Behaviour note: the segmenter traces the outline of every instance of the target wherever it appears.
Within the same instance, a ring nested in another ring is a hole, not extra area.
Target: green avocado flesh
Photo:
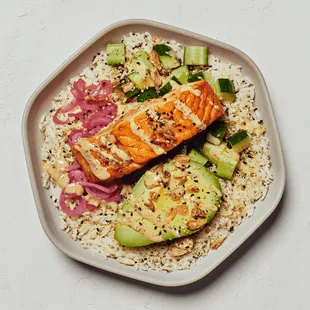
[[[131,247],[145,246],[151,244],[190,235],[196,232],[200,229],[212,219],[216,213],[221,200],[221,187],[217,177],[207,168],[200,164],[194,161],[190,161],[189,157],[185,155],[177,155],[174,159],[164,164],[160,164],[154,167],[143,175],[134,187],[132,193],[127,196],[119,211],[114,237],[121,245]]]

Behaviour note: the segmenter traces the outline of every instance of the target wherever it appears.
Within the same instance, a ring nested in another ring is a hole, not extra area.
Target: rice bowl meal
[[[42,155],[42,181],[59,213],[60,228],[83,247],[106,259],[114,259],[120,263],[137,269],[169,272],[193,268],[199,258],[218,248],[237,226],[253,214],[256,202],[265,198],[273,178],[271,171],[270,147],[264,124],[255,105],[255,85],[242,74],[240,66],[224,62],[210,51],[207,46],[183,46],[175,41],[153,36],[146,32],[125,34],[121,42],[114,42],[107,45],[106,50],[94,55],[89,64],[79,75],[71,78],[66,89],[62,90],[53,100],[49,112],[42,117],[39,126],[43,136]]]

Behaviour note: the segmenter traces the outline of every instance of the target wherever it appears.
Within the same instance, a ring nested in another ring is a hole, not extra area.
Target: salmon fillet
[[[107,181],[120,178],[142,167],[152,159],[169,151],[184,141],[191,138],[204,129],[224,113],[222,105],[209,84],[203,80],[188,84],[182,85],[160,98],[150,100],[122,115],[97,134],[91,137],[81,139],[71,147],[73,153],[91,182]]]

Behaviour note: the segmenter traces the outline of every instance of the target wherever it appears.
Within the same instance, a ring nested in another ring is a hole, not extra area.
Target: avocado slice
[[[190,160],[188,156],[181,154],[164,164],[160,164],[145,173],[133,188],[133,192],[125,200],[119,211],[114,237],[121,245],[130,247],[143,246],[153,243],[160,242],[190,235],[196,232],[200,229],[212,219],[216,213],[220,203],[222,194],[220,184],[218,179],[209,169],[198,163]]]

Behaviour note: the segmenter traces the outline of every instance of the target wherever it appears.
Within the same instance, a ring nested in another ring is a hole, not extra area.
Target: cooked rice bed
[[[233,81],[236,93],[236,101],[225,106],[225,115],[224,120],[228,123],[230,134],[244,128],[251,136],[251,146],[242,153],[240,163],[236,172],[230,181],[220,179],[223,191],[223,200],[220,210],[210,224],[191,237],[194,241],[194,246],[191,252],[180,258],[175,258],[169,254],[169,242],[138,248],[127,248],[120,246],[113,236],[118,207],[117,203],[106,203],[102,201],[96,201],[98,208],[94,213],[87,212],[78,218],[71,218],[59,209],[60,227],[74,240],[78,240],[84,248],[89,249],[105,258],[112,258],[123,264],[144,270],[152,269],[167,272],[191,268],[200,257],[207,255],[210,249],[217,249],[232,231],[237,226],[247,217],[251,215],[254,210],[253,206],[256,201],[264,198],[272,181],[272,176],[270,169],[269,141],[265,135],[265,130],[254,102],[255,90],[254,86],[247,78],[242,75],[240,66],[224,63],[211,54],[209,58],[210,70],[215,78],[225,77]],[[71,79],[67,88],[60,93],[53,101],[51,111],[40,121],[40,129],[44,138],[44,142],[42,146],[42,161],[54,163],[60,158],[64,158],[69,164],[73,163],[74,159],[69,146],[66,142],[71,130],[81,128],[81,122],[65,125],[56,125],[51,118],[56,109],[69,103],[73,99],[70,89],[74,82],[80,78],[84,79],[87,84],[96,83],[103,79],[108,79],[115,83],[126,76],[126,70],[120,67],[111,67],[106,64],[106,53],[102,51],[95,56],[90,66],[85,68],[81,74]],[[127,58],[140,49],[150,52],[154,43],[165,43],[172,47],[181,60],[183,56],[183,48],[176,42],[171,40],[168,42],[160,38],[152,37],[149,33],[137,34],[132,33],[124,37]],[[61,190],[54,189],[54,180],[46,173],[42,174],[43,185],[53,193],[51,197],[58,209],[58,200],[55,196]],[[122,112],[127,106],[119,104],[118,114]],[[130,185],[123,189],[124,193],[131,190]],[[215,168],[211,166],[211,170]]]

